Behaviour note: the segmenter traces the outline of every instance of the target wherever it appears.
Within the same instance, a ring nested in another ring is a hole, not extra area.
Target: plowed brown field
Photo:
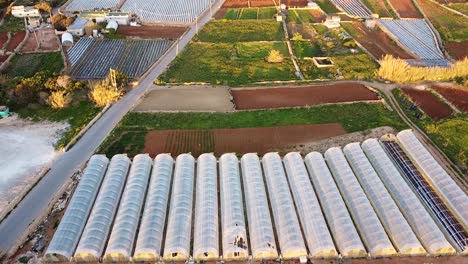
[[[461,60],[468,56],[468,42],[460,42],[462,43],[454,42],[450,42],[445,44],[445,47],[448,52],[453,58],[457,60]]]
[[[3,47],[6,43],[8,40],[8,32],[4,32],[0,34],[0,48],[4,48]]]
[[[413,3],[412,0],[389,0],[392,6],[400,16],[402,18],[423,18],[423,17],[419,12]]]
[[[450,86],[442,85],[435,85],[431,87],[435,90],[447,100],[460,110],[466,112],[468,112],[468,89],[459,86],[455,86],[449,85]]]
[[[414,103],[419,107],[430,117],[435,120],[442,119],[448,117],[452,114],[452,109],[447,105],[439,100],[432,92],[425,90],[417,90],[409,88],[403,88],[402,91],[409,96]]]
[[[24,40],[26,33],[26,32],[22,31],[24,32],[19,32],[14,34],[11,39],[7,46],[6,45],[6,50],[11,52],[15,50],[20,43]]]
[[[226,129],[200,130],[154,130],[147,133],[143,153],[148,153],[152,156],[162,153],[170,153],[174,156],[184,153],[191,152],[195,157],[203,153],[213,152],[218,156],[230,152],[241,154],[252,152],[263,154],[276,149],[280,149],[340,135],[346,134],[344,128],[339,123],[331,123],[327,124],[301,125],[254,128]]]
[[[271,108],[294,107],[309,106],[328,103],[350,102],[359,101],[370,101],[379,99],[378,95],[360,84],[352,83],[339,83],[339,84],[312,86],[285,87],[273,88],[247,88],[232,89],[232,93],[237,110],[266,109]]]

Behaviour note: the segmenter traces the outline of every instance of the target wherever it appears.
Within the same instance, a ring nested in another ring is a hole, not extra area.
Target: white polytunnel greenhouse
[[[289,182],[299,217],[310,254],[313,258],[324,258],[337,257],[338,253],[334,245],[333,240],[329,231],[318,200],[301,156],[298,152],[292,152],[285,155],[283,160]]]
[[[309,171],[311,179],[322,207],[322,209],[326,218],[340,254],[344,257],[366,257],[367,254],[351,218],[344,202],[322,155],[317,152],[310,152],[305,158],[305,162]]]
[[[163,235],[167,211],[174,161],[172,157],[168,154],[158,154],[154,160],[153,167],[142,218],[138,234],[133,260],[138,262],[147,261],[157,261],[161,255]]]
[[[217,260],[219,256],[218,205],[217,168],[217,158],[212,154],[201,154],[197,161],[197,175],[195,207],[193,256],[196,261],[207,260]]]
[[[401,255],[424,255],[426,252],[403,215],[395,202],[390,195],[358,143],[352,143],[344,146],[343,151],[361,185],[368,197],[382,223],[386,230],[389,237]]]
[[[223,154],[219,159],[220,187],[221,214],[222,230],[223,260],[242,259],[248,259],[248,247],[245,218],[244,209],[243,198],[240,175],[239,165],[239,161],[235,154],[231,153]]]
[[[260,161],[257,155],[252,153],[249,153],[242,156],[241,161],[241,166],[247,214],[249,232],[252,255],[254,259],[274,259],[278,258],[278,253],[276,247],[276,243],[269,209],[268,200],[264,184]]]
[[[104,260],[110,262],[125,261],[129,261],[132,254],[133,247],[142,209],[150,175],[152,163],[152,160],[148,154],[141,154],[134,157],[127,181],[120,203],[110,236],[108,244],[104,256]]]
[[[426,210],[421,202],[406,182],[396,167],[390,159],[380,144],[376,139],[368,139],[361,144],[362,148],[384,184],[408,221],[413,230],[428,253],[435,255],[451,253],[456,252],[446,239],[437,225]]]
[[[396,251],[388,237],[373,208],[355,176],[340,148],[336,147],[327,150],[324,155],[327,163],[338,187],[342,195],[365,245],[372,257],[379,257],[396,255]]]
[[[464,226],[465,230],[468,229],[468,197],[465,193],[446,172],[417,138],[411,130],[405,130],[397,133],[397,138],[400,144],[405,151],[424,177],[436,191],[450,209],[459,222]]]
[[[263,168],[272,210],[282,259],[297,259],[307,257],[307,250],[305,246],[304,241],[294,205],[293,199],[291,195],[281,158],[278,153],[268,153],[263,156],[262,161]]]
[[[124,187],[130,165],[130,159],[125,155],[118,154],[112,157],[107,172],[96,200],[82,235],[74,256],[74,260],[77,262],[90,261],[98,261],[102,255],[114,217],[116,212],[121,194]]]
[[[73,196],[47,249],[44,258],[47,261],[57,261],[64,262],[69,261],[73,254],[92,208],[104,175],[106,171],[109,160],[103,155],[93,155],[90,159],[77,186]]]
[[[190,256],[190,249],[191,233],[194,184],[195,160],[191,154],[182,154],[177,157],[175,167],[174,177],[169,211],[164,250],[164,260],[188,260]]]

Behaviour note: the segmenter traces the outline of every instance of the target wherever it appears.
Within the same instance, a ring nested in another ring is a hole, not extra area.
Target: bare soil
[[[250,3],[250,7],[266,7],[275,6],[276,4],[274,0],[249,0]]]
[[[238,8],[249,7],[249,5],[248,0],[226,0],[222,7],[225,8]]]
[[[464,88],[460,86],[450,85],[435,85],[431,87],[435,90],[447,100],[451,103],[461,111],[468,112],[468,89]]]
[[[380,59],[386,54],[390,54],[396,57],[404,59],[417,59],[405,51],[392,41],[388,35],[384,33],[381,29],[376,27],[376,28],[370,32],[362,22],[354,22],[353,25],[364,37],[358,39],[359,43],[363,45],[375,58]]]
[[[58,48],[60,48],[58,39],[53,28],[49,28],[45,29],[37,30],[36,33],[38,37],[39,42],[39,46],[38,50],[41,51],[55,51],[60,49]]]
[[[309,11],[312,16],[314,17],[314,21],[318,23],[320,23],[326,20],[326,14],[320,9],[310,9]]]
[[[188,87],[175,87],[155,89],[149,92],[136,107],[134,111],[152,112],[159,111],[190,111],[229,112],[234,110],[234,108],[228,88],[224,87],[194,86]]]
[[[4,32],[0,34],[0,49],[4,47],[4,46],[8,40],[8,32]]]
[[[423,16],[419,13],[417,9],[413,3],[412,0],[389,0],[389,1],[393,7],[400,16],[402,18],[423,18]]]
[[[410,88],[402,88],[402,91],[409,96],[414,103],[419,107],[430,117],[435,120],[443,119],[449,117],[453,112],[451,108],[447,105],[441,101],[431,92],[426,90],[418,90]]]
[[[7,46],[6,45],[6,50],[11,52],[15,50],[20,43],[24,40],[26,33],[24,30],[23,32],[19,32],[14,34],[11,39]]]
[[[7,55],[0,55],[0,63],[4,62],[5,61],[6,61],[9,56]]]
[[[450,42],[445,44],[445,48],[452,57],[457,60],[462,60],[466,57],[468,57],[468,42],[460,42],[462,43],[454,42]]]
[[[31,52],[36,51],[37,47],[38,47],[35,35],[31,33],[26,41],[26,42],[21,50],[21,52]]]
[[[292,107],[311,106],[320,104],[331,103],[351,102],[358,101],[371,101],[379,99],[378,95],[367,88],[363,85],[355,83],[338,83],[340,84],[323,85],[268,88],[240,88],[232,89],[232,93],[237,110],[265,109],[272,108]]]
[[[218,19],[222,19],[227,11],[227,8],[220,8],[216,13],[214,16],[214,18],[220,20]]]
[[[186,27],[164,26],[143,26],[139,27],[125,26],[119,26],[117,33],[124,35],[130,38],[154,39],[160,39],[158,38],[169,39],[176,39],[180,37],[187,29]]]
[[[198,130],[154,130],[147,133],[143,153],[149,153],[152,157],[160,153],[170,153],[174,156],[184,153],[190,152],[195,156],[209,152],[214,152],[217,156],[230,152],[241,154],[255,152],[261,155],[276,149],[281,149],[314,141],[345,134],[346,132],[340,123],[331,123],[329,124],[322,124],[252,128],[228,129]]]

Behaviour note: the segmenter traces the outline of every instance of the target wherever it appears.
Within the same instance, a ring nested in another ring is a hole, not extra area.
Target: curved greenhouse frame
[[[291,195],[283,166],[281,158],[278,153],[268,153],[263,156],[262,161],[263,167],[272,209],[274,217],[274,221],[278,238],[282,259],[297,259],[301,257],[307,257],[307,250],[304,243],[301,230],[294,205],[293,199]]]
[[[212,154],[201,154],[197,161],[197,177],[195,206],[194,235],[193,256],[195,261],[206,260],[215,260],[219,258],[219,242],[218,219],[218,202],[217,169],[217,162],[216,157]]]
[[[224,154],[219,158],[220,188],[221,214],[222,228],[223,260],[241,259],[248,259],[248,247],[244,209],[243,198],[240,175],[239,161],[235,154],[230,153],[228,154]]]
[[[120,204],[110,236],[105,255],[104,260],[108,262],[116,262],[129,261],[131,256],[142,209],[152,165],[152,160],[148,154],[139,154],[134,157],[125,188],[121,199]]]
[[[245,195],[251,248],[253,257],[255,259],[274,259],[278,258],[278,255],[270,213],[268,204],[268,200],[264,184],[260,162],[258,156],[252,153],[249,153],[242,156],[241,161],[242,176]]]
[[[418,198],[403,178],[401,174],[387,155],[382,147],[376,139],[368,139],[361,144],[362,148],[373,166],[392,196],[394,200],[400,207],[401,211],[408,221],[414,232],[418,237],[425,248],[429,253],[434,255],[443,254],[450,252],[454,252],[453,248],[446,239],[443,234]]]
[[[324,258],[337,257],[338,253],[334,245],[332,237],[328,229],[326,221],[324,217],[317,197],[312,185],[301,155],[297,152],[292,152],[285,155],[283,159],[289,182],[297,210],[304,234],[311,256],[315,258]]]
[[[401,212],[382,182],[358,143],[352,143],[345,146],[343,151],[346,157],[354,171],[356,176],[368,197],[390,238],[400,253],[404,255],[422,255],[427,254]]]
[[[134,261],[156,261],[160,256],[164,229],[167,211],[174,161],[172,157],[168,154],[158,154],[154,160],[150,183],[148,189],[145,205],[137,239],[136,246],[133,258]]]
[[[371,256],[378,257],[396,255],[396,251],[393,246],[368,199],[355,176],[340,148],[335,147],[327,150],[324,155],[327,163],[341,193],[349,209],[357,228],[361,235],[364,243],[367,247]]]
[[[192,215],[194,184],[195,160],[191,154],[182,154],[177,157],[175,166],[174,179],[171,196],[170,208],[166,233],[164,252],[164,260],[187,260],[190,256],[191,227],[192,223]]]
[[[69,261],[72,256],[79,241],[80,237],[92,208],[100,187],[109,162],[108,158],[103,155],[93,155],[90,159],[70,202],[48,247],[44,257],[46,261],[56,261],[65,262]]]
[[[90,261],[98,261],[102,255],[104,248],[118,205],[125,183],[130,165],[130,159],[125,155],[118,154],[112,157],[105,177],[93,208],[81,238],[74,256],[74,260],[77,262]]]
[[[305,158],[305,162],[314,186],[322,206],[323,211],[329,225],[338,249],[343,257],[366,257],[367,255],[366,251],[363,245],[344,202],[322,155],[317,152],[310,152]]]

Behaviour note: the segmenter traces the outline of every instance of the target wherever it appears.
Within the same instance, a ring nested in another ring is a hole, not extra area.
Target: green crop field
[[[226,12],[223,17],[223,19],[230,20],[240,20],[257,19],[261,20],[274,19],[275,16],[277,12],[276,8],[272,7],[268,7],[264,8],[228,8]]]
[[[373,13],[377,14],[381,17],[393,17],[391,13],[387,10],[387,8],[384,2],[387,0],[362,0],[363,4],[367,6],[372,12]]]
[[[284,32],[280,22],[265,20],[233,20],[235,21],[229,20],[224,21],[222,20],[215,20],[217,21],[212,21],[205,25],[196,37],[197,40],[204,42],[212,42],[214,43],[225,42],[229,43],[251,41],[275,41],[284,40]]]
[[[240,19],[257,19],[257,9],[255,8],[252,9],[248,8],[246,9],[242,9],[241,12]]]
[[[35,72],[42,71],[47,71],[51,73],[56,73],[60,71],[64,66],[63,60],[60,52],[50,52],[46,53],[39,53],[19,54],[14,57],[13,58],[9,66],[7,67],[6,74],[11,77],[21,76],[24,77],[29,77],[33,76]]]
[[[144,148],[144,138],[147,132],[151,130],[182,129],[201,129],[234,128],[263,127],[287,125],[321,124],[340,122],[347,132],[354,132],[384,126],[390,126],[399,130],[407,128],[395,112],[390,111],[381,104],[356,103],[354,104],[332,105],[317,106],[309,108],[301,108],[268,110],[227,113],[158,113],[154,114],[144,113],[128,113],[101,146],[101,151],[112,153],[138,153]]]
[[[339,11],[331,2],[330,0],[317,0],[315,1],[324,12],[329,14],[332,13],[338,13]]]
[[[468,7],[467,3],[451,3],[447,6],[455,10],[465,14],[468,15]]]

